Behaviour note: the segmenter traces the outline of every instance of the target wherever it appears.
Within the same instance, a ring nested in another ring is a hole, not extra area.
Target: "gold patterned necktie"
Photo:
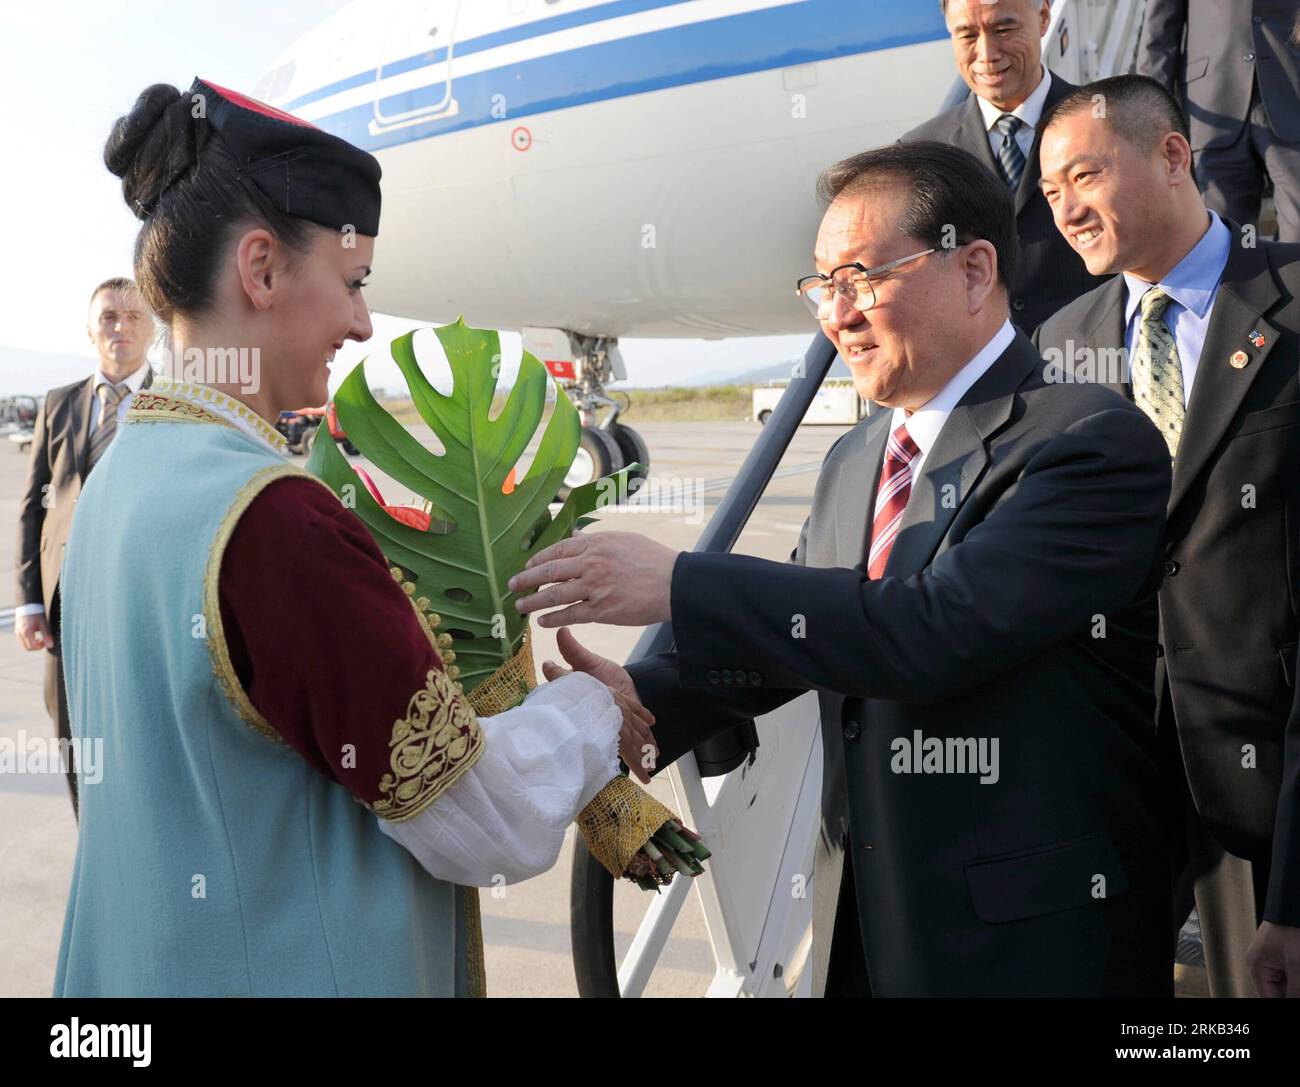
[[[1181,362],[1174,335],[1162,317],[1172,300],[1160,287],[1153,287],[1144,294],[1140,302],[1141,316],[1132,358],[1132,388],[1135,402],[1153,422],[1165,440],[1172,459],[1177,454],[1186,412]]]
[[[92,470],[114,437],[116,429],[118,407],[129,386],[125,382],[114,385],[105,382],[98,385],[95,391],[100,400],[100,412],[98,425],[91,437],[87,465],[87,475]]]

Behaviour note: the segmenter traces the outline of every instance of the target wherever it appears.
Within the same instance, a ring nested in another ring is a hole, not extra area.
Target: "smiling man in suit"
[[[18,604],[15,613],[15,632],[22,647],[29,651],[45,650],[45,702],[61,740],[70,737],[59,645],[59,571],[77,500],[86,478],[116,433],[116,424],[134,394],[151,383],[151,372],[146,356],[154,335],[153,319],[131,279],[112,278],[95,287],[89,306],[87,333],[99,359],[95,375],[49,391],[36,418],[27,479],[20,500],[16,565]],[[68,781],[75,813],[78,806],[75,771],[69,747]]]
[[[1213,995],[1254,995],[1245,955],[1265,897],[1271,834],[1281,775],[1283,730],[1292,700],[1300,578],[1296,555],[1296,529],[1300,517],[1300,246],[1267,242],[1208,211],[1194,180],[1187,123],[1176,101],[1154,79],[1121,75],[1082,88],[1061,102],[1045,121],[1041,147],[1042,185],[1059,229],[1096,273],[1122,273],[1060,312],[1037,331],[1037,346],[1074,389],[1099,380],[1136,401],[1164,435],[1173,467],[1160,606],[1162,652],[1155,675],[1162,753],[1175,807],[1170,816],[1181,843],[1174,923],[1181,926],[1196,899]]]
[[[1169,995],[1168,866],[1154,750],[1155,601],[1170,465],[1159,434],[1131,402],[1105,388],[1075,389],[1047,382],[1043,360],[1008,318],[1008,284],[1014,276],[1015,238],[1010,193],[975,157],[943,143],[915,143],[869,151],[828,170],[820,189],[828,206],[816,241],[816,271],[799,288],[849,367],[860,395],[885,407],[847,433],[828,453],[792,563],[783,564],[735,554],[678,553],[633,533],[580,534],[541,553],[511,582],[523,611],[568,604],[539,624],[672,622],[676,650],[622,667],[587,652],[565,631],[560,646],[569,663],[638,693],[656,715],[657,770],[703,740],[814,689],[820,693],[823,736],[843,754],[827,766],[828,783],[847,796],[848,825],[825,830],[847,840],[845,872],[814,870],[814,895],[838,904],[827,991],[889,995]]]
[[[1036,130],[1041,116],[1075,87],[1043,64],[1041,40],[1049,24],[1051,5],[1041,0],[945,0],[941,4],[952,40],[957,66],[971,93],[961,104],[904,135],[904,141],[937,140],[968,150],[998,176],[1013,195],[1019,247],[1016,275],[1010,290],[1011,321],[1028,334],[1062,306],[1100,283],[1054,229],[1051,213],[1039,191]]]

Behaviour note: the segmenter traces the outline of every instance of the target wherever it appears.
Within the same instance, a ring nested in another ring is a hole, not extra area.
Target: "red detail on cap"
[[[200,80],[207,86],[218,93],[232,103],[253,112],[289,123],[315,129],[319,128],[309,122],[267,104],[234,91],[217,85],[205,80]]]

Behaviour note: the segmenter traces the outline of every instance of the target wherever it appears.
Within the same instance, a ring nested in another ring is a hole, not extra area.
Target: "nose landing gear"
[[[541,360],[579,410],[582,426],[581,444],[573,465],[557,495],[563,501],[571,489],[634,464],[642,466],[630,475],[627,492],[630,496],[639,489],[650,471],[650,457],[647,445],[638,432],[619,420],[630,404],[625,395],[621,401],[606,395],[605,384],[627,377],[616,339],[590,336],[556,329],[524,328],[523,347]],[[597,421],[604,409],[608,412]]]

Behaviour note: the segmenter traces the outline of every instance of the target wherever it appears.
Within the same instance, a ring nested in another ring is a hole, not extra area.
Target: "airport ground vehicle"
[[[843,425],[855,423],[866,415],[866,408],[851,382],[827,379],[817,391],[802,421],[802,425],[825,424]],[[752,420],[766,425],[789,384],[788,380],[779,380],[754,388],[752,396]]]
[[[34,425],[38,409],[38,401],[35,397],[20,395],[0,398],[0,434],[16,445],[21,452],[28,449],[32,441]]]
[[[305,408],[282,413],[275,427],[286,439],[292,452],[303,456],[307,453],[311,440],[324,419],[331,434],[349,455],[357,455],[357,449],[348,439],[338,424],[332,401],[326,408]]]

